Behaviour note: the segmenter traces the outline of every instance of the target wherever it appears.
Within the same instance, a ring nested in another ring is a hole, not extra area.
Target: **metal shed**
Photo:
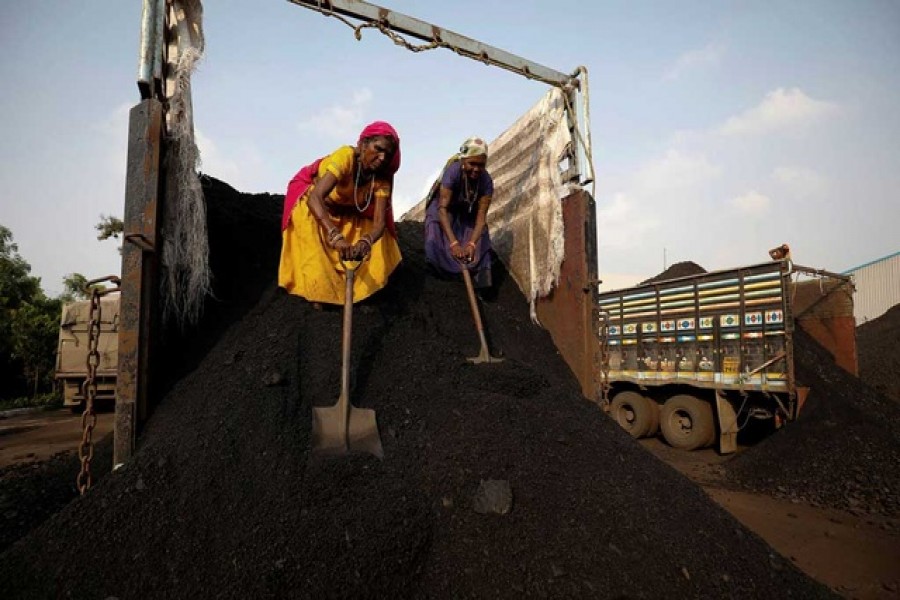
[[[879,317],[892,307],[900,302],[900,250],[890,255],[869,262],[848,270],[843,274],[851,275],[855,284],[854,303],[854,314],[857,326]]]

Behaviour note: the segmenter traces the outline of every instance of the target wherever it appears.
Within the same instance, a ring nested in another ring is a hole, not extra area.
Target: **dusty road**
[[[693,452],[674,451],[659,439],[645,439],[640,442],[643,448],[679,471],[703,488],[710,497],[806,573],[847,597],[862,600],[886,600],[900,597],[900,522],[820,508],[761,495],[726,489],[721,485],[721,465],[728,460],[728,456],[720,456],[710,449]],[[82,418],[66,410],[18,415],[0,419],[0,468],[13,464],[44,460],[59,452],[76,452],[81,439]],[[93,439],[98,440],[112,430],[114,416],[112,412],[99,413]]]
[[[0,419],[0,468],[16,463],[42,461],[57,453],[68,451],[76,452],[82,439],[82,419],[80,415],[74,415],[67,409],[52,411],[45,411],[22,414]],[[110,412],[97,413],[97,422],[92,435],[93,440],[99,440],[112,430],[114,414]]]
[[[845,512],[820,508],[762,495],[722,488],[721,466],[730,457],[718,455],[713,449],[688,452],[674,450],[659,439],[644,439],[639,442],[644,448],[700,485],[711,498],[803,571],[848,598],[863,600],[884,600],[900,598],[900,521],[871,516],[859,516]]]

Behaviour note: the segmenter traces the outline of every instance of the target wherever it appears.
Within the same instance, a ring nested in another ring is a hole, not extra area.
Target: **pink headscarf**
[[[323,158],[319,158],[311,164],[305,166],[297,172],[288,185],[285,196],[282,223],[282,231],[286,229],[292,212],[297,202],[312,184],[317,174],[319,166]],[[383,121],[375,121],[364,128],[359,136],[358,143],[364,139],[376,136],[392,137],[395,141],[396,147],[391,162],[387,168],[392,180],[394,175],[400,167],[401,157],[399,136],[395,129],[388,123]],[[389,203],[386,210],[386,227],[395,236],[396,232],[391,203]],[[366,212],[373,212],[374,205]]]
[[[378,136],[390,137],[394,139],[396,146],[392,160],[388,168],[391,175],[395,174],[399,169],[401,163],[400,140],[399,136],[395,129],[388,123],[383,121],[375,121],[364,128],[359,137],[358,143],[366,138]]]

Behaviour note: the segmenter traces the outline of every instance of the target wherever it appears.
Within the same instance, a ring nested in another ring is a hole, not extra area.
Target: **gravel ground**
[[[714,503],[692,482],[647,453],[593,404],[581,398],[578,385],[545,331],[531,325],[526,303],[512,281],[500,271],[496,293],[482,305],[492,347],[506,358],[499,364],[472,366],[464,360],[479,350],[462,284],[426,275],[420,223],[400,225],[404,262],[386,289],[354,309],[352,397],[355,404],[376,409],[386,458],[362,456],[326,460],[310,457],[310,406],[333,404],[339,392],[341,311],[312,309],[306,302],[277,290],[273,280],[278,251],[279,196],[243,195],[214,180],[205,180],[217,298],[197,330],[166,335],[165,395],[143,434],[134,459],[0,554],[0,586],[6,598],[152,598],[175,597],[258,598],[452,598],[589,597],[626,598],[827,598],[834,594],[796,569]]]

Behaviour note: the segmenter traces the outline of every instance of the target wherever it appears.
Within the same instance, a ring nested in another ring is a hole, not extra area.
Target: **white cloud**
[[[672,80],[677,79],[686,72],[706,67],[714,67],[719,65],[725,48],[719,44],[711,43],[702,48],[689,51],[681,55],[663,76],[663,80]]]
[[[666,195],[670,196],[674,193],[689,191],[701,185],[705,184],[719,175],[720,169],[708,161],[705,155],[693,155],[671,148],[662,158],[650,162],[638,171],[633,182],[633,187],[642,196]]]
[[[662,219],[673,218],[679,212],[696,205],[697,201],[708,194],[708,185],[720,175],[720,169],[714,165],[703,155],[696,155],[670,149],[666,154],[641,166],[616,186],[610,200],[599,203],[597,210],[598,232],[598,244],[606,250],[631,249],[644,246],[660,230]]]
[[[372,92],[366,87],[353,93],[349,105],[335,104],[323,110],[298,124],[298,127],[302,133],[311,131],[333,139],[346,140],[354,140],[363,126],[363,117],[372,99]]]
[[[238,190],[245,192],[252,192],[269,189],[266,184],[265,177],[269,174],[266,168],[266,163],[257,148],[251,144],[245,143],[236,147],[222,148],[203,132],[195,129],[195,140],[200,153],[200,161],[199,170],[203,173],[224,181]]]
[[[414,208],[418,208],[419,203],[427,196],[434,182],[441,174],[443,167],[435,170],[423,180],[418,192],[411,191],[418,187],[412,183],[408,185],[398,184],[394,191],[393,204],[395,217],[398,219]]]
[[[238,180],[240,176],[241,170],[236,162],[226,158],[215,142],[199,130],[195,130],[195,141],[200,153],[200,171],[210,175],[240,189]]]
[[[773,172],[773,178],[784,187],[787,192],[800,197],[809,197],[823,194],[827,188],[827,182],[826,178],[814,170],[801,167],[778,167]]]
[[[740,196],[731,199],[730,204],[739,212],[746,216],[757,218],[763,216],[768,212],[772,202],[770,198],[754,190],[752,190]]]
[[[719,133],[726,135],[757,135],[812,123],[832,115],[839,109],[836,104],[811,98],[798,88],[785,89],[779,88],[768,93],[761,103],[739,115],[731,117],[719,128]]]
[[[611,201],[599,205],[597,211],[598,237],[598,246],[609,249],[630,249],[640,247],[651,237],[651,233],[659,227],[659,220],[652,211],[648,211],[639,198],[630,197],[624,193],[616,193]]]

